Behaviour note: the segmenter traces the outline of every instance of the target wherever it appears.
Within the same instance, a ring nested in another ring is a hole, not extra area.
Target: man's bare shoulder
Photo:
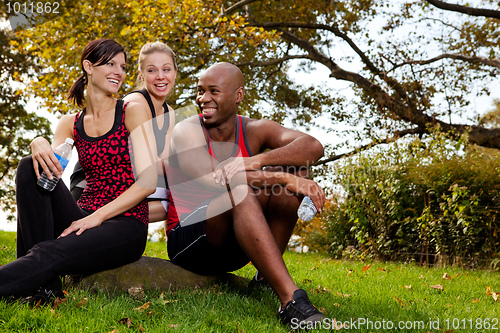
[[[272,120],[266,119],[258,119],[246,117],[244,117],[247,133],[250,129],[250,131],[255,131],[255,132],[271,130],[275,128],[281,127],[282,126]]]
[[[186,137],[186,135],[191,135],[195,133],[200,132],[201,127],[200,125],[199,116],[195,115],[197,116],[192,116],[183,120],[176,124],[173,130],[173,134],[174,140],[177,138],[182,137]]]
[[[284,128],[284,127],[274,121],[267,119],[257,119],[253,118],[245,117],[245,130],[250,137],[266,137],[269,135],[279,135]]]
[[[176,124],[175,128],[178,130],[187,128],[191,128],[194,126],[200,127],[200,123],[199,116],[197,115],[194,116],[191,116],[183,120]]]

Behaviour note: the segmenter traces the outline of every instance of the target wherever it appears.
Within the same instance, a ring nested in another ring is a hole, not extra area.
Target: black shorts
[[[208,201],[189,214],[185,213],[181,215],[180,223],[169,233],[167,242],[168,254],[171,261],[175,264],[200,275],[211,275],[234,271],[246,265],[249,261],[249,259],[240,247],[235,237],[232,238],[230,242],[221,246],[214,245],[209,242],[204,230],[206,222],[206,214],[209,201]]]

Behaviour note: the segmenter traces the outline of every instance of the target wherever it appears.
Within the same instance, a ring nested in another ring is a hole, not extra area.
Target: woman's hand
[[[41,137],[37,137],[32,141],[30,145],[32,154],[33,165],[35,173],[38,179],[40,178],[39,165],[47,175],[49,179],[53,179],[52,173],[54,173],[57,178],[61,178],[63,169],[60,163],[55,155],[51,146],[49,142],[45,138]]]
[[[58,238],[64,237],[70,234],[75,231],[77,236],[83,233],[85,230],[93,228],[98,226],[103,223],[103,219],[99,217],[99,215],[94,212],[94,213],[87,216],[81,219],[74,221],[69,227],[64,230]]]

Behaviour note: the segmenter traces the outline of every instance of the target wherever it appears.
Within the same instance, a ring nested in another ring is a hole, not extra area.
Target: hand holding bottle
[[[72,150],[73,144],[73,139],[67,138],[64,143],[59,146],[54,150],[54,154],[58,160],[62,168],[65,169],[71,157]],[[52,191],[56,186],[59,179],[53,172],[50,178],[45,171],[41,175],[37,182],[37,184],[48,191]]]

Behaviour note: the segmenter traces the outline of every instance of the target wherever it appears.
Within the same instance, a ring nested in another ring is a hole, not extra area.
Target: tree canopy
[[[493,92],[500,67],[499,52],[499,3],[492,0],[458,1],[405,1],[359,0],[347,1],[325,0],[267,0],[213,1],[133,0],[129,1],[109,0],[76,2],[63,0],[58,15],[38,15],[33,28],[20,30],[10,44],[20,54],[29,54],[33,63],[39,69],[37,78],[22,92],[25,96],[39,97],[46,108],[60,115],[73,109],[64,98],[70,86],[80,73],[79,58],[84,45],[90,40],[102,37],[113,38],[126,47],[133,62],[144,42],[160,40],[168,44],[178,53],[179,73],[170,102],[174,107],[189,105],[194,100],[196,82],[200,72],[215,62],[224,61],[232,62],[241,68],[246,78],[246,99],[241,112],[254,117],[268,117],[281,122],[286,118],[297,124],[309,126],[316,121],[316,125],[326,127],[335,136],[346,134],[357,139],[355,144],[365,147],[413,134],[425,135],[433,126],[459,134],[468,131],[470,141],[485,147],[500,148],[500,129],[478,120],[487,106],[474,104],[475,96],[488,96]],[[348,82],[348,88],[338,89],[323,82],[304,84],[300,78],[302,72],[327,72],[332,82]],[[137,67],[131,62],[124,92],[131,90],[137,73]],[[333,161],[347,154],[332,150],[323,162]],[[299,73],[293,73],[292,68],[298,68]]]
[[[12,43],[16,43],[18,39],[8,28],[0,28],[0,79],[2,83],[0,87],[0,202],[4,211],[10,213],[14,211],[15,203],[14,177],[16,168],[20,159],[30,153],[29,144],[34,137],[41,135],[46,136],[50,134],[50,125],[47,119],[38,116],[33,112],[27,112],[25,108],[26,96],[15,88],[16,84],[11,80],[28,80],[35,71],[32,55],[28,52],[19,52],[12,47]],[[7,16],[3,3],[0,7],[0,20],[5,20]]]

